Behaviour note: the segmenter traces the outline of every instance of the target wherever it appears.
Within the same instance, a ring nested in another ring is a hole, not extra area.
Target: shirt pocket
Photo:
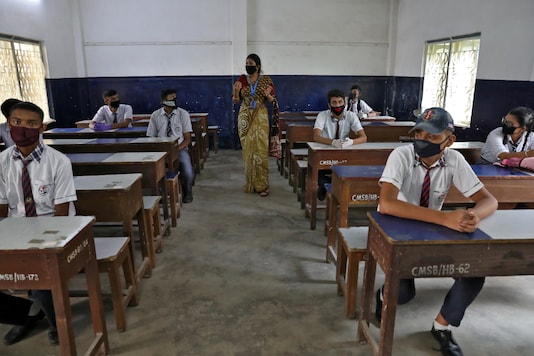
[[[448,191],[448,187],[444,186],[442,187],[434,187],[436,188],[432,191],[432,195],[431,197],[432,201],[432,205],[431,206],[435,208],[441,208],[446,198]]]
[[[55,185],[52,183],[44,180],[32,179],[32,188],[33,198],[36,204],[43,210],[53,210],[55,206],[54,202],[55,192]]]

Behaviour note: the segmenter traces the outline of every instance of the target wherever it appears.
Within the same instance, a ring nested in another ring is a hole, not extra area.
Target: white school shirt
[[[360,106],[360,110],[359,112],[357,108],[358,106],[358,101],[353,102],[350,111],[357,113],[358,117],[361,118],[367,118],[368,114],[372,112],[374,110],[363,100],[359,99]]]
[[[481,158],[490,163],[492,163],[500,161],[498,155],[504,152],[520,152],[534,149],[534,133],[530,133],[525,145],[523,146],[527,132],[524,132],[516,144],[513,144],[509,134],[507,135],[506,144],[503,144],[503,135],[502,128],[498,127],[490,132],[487,137],[484,145],[481,151]]]
[[[315,122],[314,129],[321,129],[322,131],[321,136],[330,139],[334,139],[336,135],[337,123],[338,120],[333,117],[331,110],[325,110],[318,114]],[[343,116],[343,118],[339,120],[339,138],[343,140],[346,138],[348,138],[351,130],[357,132],[362,129],[362,126],[357,115],[355,113],[345,110]]]
[[[14,142],[11,137],[8,122],[0,124],[0,142],[4,143],[6,148],[14,145]]]
[[[71,161],[64,154],[46,145],[42,145],[43,149],[40,161],[34,159],[27,167],[32,187],[32,192],[36,207],[37,216],[54,215],[55,211],[55,205],[70,202],[69,215],[76,215],[73,202],[77,200],[73,177]],[[22,185],[22,168],[23,164],[21,160],[13,158],[13,153],[17,146],[13,146],[0,153],[0,204],[8,204],[8,216],[17,217],[25,217],[24,195]]]
[[[114,116],[111,110],[108,105],[102,105],[99,109],[95,115],[92,120],[95,123],[100,122],[104,122],[107,124],[113,124]],[[125,121],[126,118],[132,120],[133,116],[133,111],[131,106],[126,104],[120,104],[117,110],[117,124]],[[128,126],[131,127],[131,121]]]
[[[444,151],[442,158],[436,162],[430,172],[430,185],[429,208],[437,210],[441,210],[444,201],[452,183],[465,197],[470,197],[484,187],[483,183],[479,179],[474,172],[461,153],[447,147]],[[379,182],[387,182],[392,184],[399,189],[398,199],[415,205],[419,205],[423,181],[426,174],[426,168],[421,163],[415,153],[413,145],[406,145],[394,149],[388,158],[385,168]]]
[[[193,132],[192,127],[191,120],[188,112],[180,107],[176,107],[171,113],[171,121],[172,137],[178,137],[178,143],[181,144],[184,140],[184,133]],[[147,136],[156,137],[167,137],[167,128],[169,120],[163,107],[152,113],[147,130]]]

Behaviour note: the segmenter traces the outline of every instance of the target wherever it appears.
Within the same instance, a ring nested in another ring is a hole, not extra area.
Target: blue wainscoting
[[[237,76],[188,76],[186,77],[124,77],[48,79],[47,83],[51,112],[51,116],[57,120],[56,127],[73,127],[76,121],[91,118],[102,104],[101,94],[106,90],[112,88],[118,90],[122,102],[132,105],[135,114],[149,114],[160,107],[159,93],[162,89],[173,88],[177,90],[179,106],[191,112],[209,112],[209,124],[220,126],[220,148],[239,148],[236,126],[238,106],[231,103],[232,85]],[[290,76],[272,76],[278,97],[281,111],[323,110],[327,108],[327,92],[332,89],[340,89],[348,95],[351,86],[357,83],[362,89],[362,96],[375,110],[394,116],[399,120],[413,120],[412,110],[419,107],[422,85],[422,77],[330,76]],[[476,84],[472,126],[466,129],[457,130],[458,140],[484,140],[488,132],[499,124],[500,118],[512,107],[521,105],[534,107],[534,86],[532,82],[478,80]]]

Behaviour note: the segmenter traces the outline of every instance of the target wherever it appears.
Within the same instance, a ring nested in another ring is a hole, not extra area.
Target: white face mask
[[[173,107],[177,107],[177,103],[175,98],[174,100],[168,100],[162,101],[162,103],[164,106]]]

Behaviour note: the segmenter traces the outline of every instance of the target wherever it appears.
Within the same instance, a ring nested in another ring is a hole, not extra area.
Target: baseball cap
[[[7,118],[9,117],[11,109],[14,105],[21,103],[23,101],[14,98],[10,98],[6,100],[1,104],[1,111],[3,115]]]
[[[454,123],[451,115],[445,110],[441,108],[437,107],[433,107],[425,110],[417,117],[416,124],[409,132],[418,129],[426,131],[432,134],[438,134],[447,129],[454,133]]]

